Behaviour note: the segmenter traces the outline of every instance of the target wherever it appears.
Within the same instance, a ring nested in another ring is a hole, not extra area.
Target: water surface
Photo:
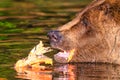
[[[35,71],[29,70],[25,73],[19,74],[17,74],[16,78],[26,79],[35,80],[119,80],[120,78],[120,66],[118,65],[107,64],[97,63],[76,63],[72,64],[55,64],[53,68],[51,69],[53,70],[39,70]]]

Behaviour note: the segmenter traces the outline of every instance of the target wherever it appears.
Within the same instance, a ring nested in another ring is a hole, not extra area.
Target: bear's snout
[[[53,30],[48,32],[48,36],[51,42],[59,42],[60,41],[62,36],[61,36],[60,32],[56,30]]]

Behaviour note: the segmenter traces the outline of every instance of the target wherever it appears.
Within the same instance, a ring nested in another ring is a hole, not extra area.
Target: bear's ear
[[[111,4],[118,3],[120,3],[120,0],[107,0],[105,1]]]
[[[118,23],[120,23],[120,0],[105,0],[108,2],[105,2],[109,4],[109,8],[107,10],[108,12],[107,13]]]

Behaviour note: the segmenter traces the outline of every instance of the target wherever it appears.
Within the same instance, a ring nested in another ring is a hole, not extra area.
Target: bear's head
[[[120,1],[118,0],[94,0],[94,1],[80,12],[77,15],[73,20],[55,30],[50,31],[48,34],[48,35],[50,39],[50,43],[52,47],[57,49],[61,50],[61,54],[63,51],[63,53],[65,52],[70,54],[71,50],[74,50],[74,53],[69,61],[70,62],[101,62],[116,63],[120,63],[120,37],[119,39],[120,35]],[[59,55],[55,55],[55,58],[58,62],[62,62],[60,59],[59,60]]]

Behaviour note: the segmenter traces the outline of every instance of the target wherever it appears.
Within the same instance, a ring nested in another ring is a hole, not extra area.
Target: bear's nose
[[[61,37],[60,32],[56,30],[51,30],[53,31],[49,31],[48,34],[47,34],[50,40],[55,42],[59,41]]]

